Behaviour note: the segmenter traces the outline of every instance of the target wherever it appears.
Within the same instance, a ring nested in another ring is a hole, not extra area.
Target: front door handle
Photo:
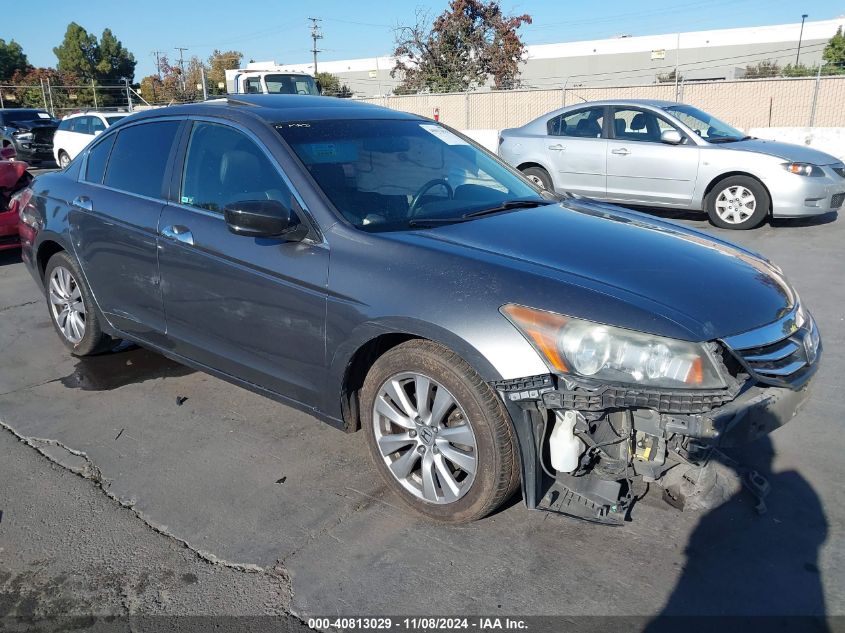
[[[558,151],[562,151],[566,149],[564,145],[559,144],[555,144],[557,145],[552,145],[548,146],[548,149],[551,150]]]
[[[74,198],[71,204],[75,207],[84,210],[89,211],[93,211],[93,205],[91,199],[85,196],[79,196]]]
[[[194,244],[193,236],[191,232],[187,227],[179,225],[173,225],[162,228],[160,232],[162,236],[167,238],[172,239],[184,244],[193,246]]]
[[[620,148],[611,150],[612,155],[613,154],[620,155],[629,155],[631,152],[626,148]]]

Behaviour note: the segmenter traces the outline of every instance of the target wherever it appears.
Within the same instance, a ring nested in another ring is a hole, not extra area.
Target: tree
[[[6,43],[5,39],[0,38],[0,80],[8,80],[17,72],[25,72],[30,66],[21,46],[14,39]]]
[[[825,48],[823,54],[823,58],[828,65],[834,65],[841,68],[845,66],[845,36],[841,25],[835,34],[828,43]]]
[[[782,71],[779,65],[776,61],[768,60],[764,60],[755,64],[746,66],[744,78],[748,79],[769,78],[780,76]]]
[[[352,90],[347,85],[342,83],[339,77],[327,72],[318,72],[315,79],[320,83],[323,95],[330,96],[335,96],[341,98],[350,98],[353,94]]]
[[[225,71],[239,68],[243,57],[243,53],[234,50],[222,52],[216,48],[208,59],[208,81],[211,94],[225,94],[226,90],[225,83]]]
[[[105,29],[99,41],[95,35],[89,33],[81,26],[72,21],[68,26],[62,43],[53,49],[58,61],[57,68],[60,72],[76,74],[86,82],[93,80],[99,82],[115,84],[126,78],[131,83],[134,79],[136,61],[134,57],[114,35],[110,29]]]
[[[96,37],[88,32],[81,26],[72,21],[68,26],[62,43],[53,49],[58,61],[56,69],[60,72],[76,74],[85,80],[95,79],[97,65],[99,61],[98,43]]]
[[[116,83],[126,78],[131,83],[134,79],[136,61],[133,54],[123,47],[122,43],[115,37],[110,29],[106,28],[103,32],[98,45],[97,63],[95,67],[96,79],[102,82]]]
[[[485,85],[491,77],[495,89],[506,89],[518,87],[519,64],[523,61],[525,47],[516,31],[522,26],[533,22],[529,15],[505,16],[496,0],[451,0],[448,9],[429,26],[430,20],[427,14],[417,12],[416,25],[397,28],[394,55],[397,59],[390,76],[402,75],[402,82],[396,91],[405,93],[424,91],[441,92],[470,90]]]

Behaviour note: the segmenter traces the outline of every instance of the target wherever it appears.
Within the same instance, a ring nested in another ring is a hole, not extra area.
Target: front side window
[[[294,206],[290,190],[272,162],[254,142],[239,131],[229,126],[214,123],[198,122],[193,127],[185,160],[180,203],[215,212],[222,212],[226,205],[237,202],[259,200],[275,200],[290,208]]]
[[[248,94],[259,94],[262,92],[260,83],[260,79],[257,77],[253,77],[245,80],[245,92]]]
[[[496,159],[439,124],[418,120],[323,120],[279,124],[277,129],[339,212],[352,224],[367,231],[402,230],[423,224],[466,220],[466,214],[499,208],[506,204],[544,204],[548,202],[538,191]]]
[[[622,140],[660,143],[662,132],[675,128],[665,120],[648,110],[636,108],[620,108],[614,108],[613,126],[615,139]]]
[[[601,138],[604,118],[604,108],[589,108],[572,113],[559,115],[547,121],[547,131],[550,136],[562,136],[588,138]]]
[[[176,121],[155,121],[125,128],[118,133],[109,162],[105,180],[105,186],[139,195],[155,198],[161,198],[165,173],[169,156],[180,122]]]
[[[127,115],[112,115],[110,116],[106,116],[105,118],[109,127],[113,125],[122,119]]]
[[[665,107],[665,111],[671,114],[705,140],[714,143],[734,142],[748,138],[743,133],[730,125],[697,108],[683,104],[678,104]]]
[[[90,134],[90,126],[89,122],[91,117],[85,116],[80,116],[72,119],[70,124],[69,131],[81,134]]]
[[[114,141],[116,136],[112,135],[93,146],[88,155],[84,180],[91,183],[102,184],[104,173]]]
[[[89,134],[94,134],[104,131],[106,127],[105,123],[98,117],[93,116],[89,117],[90,121],[90,129]]]

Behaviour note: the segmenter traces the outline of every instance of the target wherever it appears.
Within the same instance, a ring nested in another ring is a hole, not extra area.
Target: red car
[[[15,156],[13,148],[4,148],[0,153],[0,251],[20,248],[19,223],[19,209],[20,199],[18,194],[24,190],[31,180],[31,176],[27,173],[28,165],[24,162],[9,160]]]

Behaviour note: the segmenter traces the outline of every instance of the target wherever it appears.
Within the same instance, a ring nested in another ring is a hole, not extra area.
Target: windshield
[[[3,118],[6,122],[20,122],[37,120],[41,119],[46,120],[51,120],[52,117],[45,111],[35,110],[4,110],[2,114]]]
[[[118,116],[106,116],[105,118],[109,126],[113,125],[123,118],[127,115],[120,115]]]
[[[666,111],[673,115],[702,138],[710,142],[732,142],[744,139],[747,135],[724,122],[697,108],[687,105],[679,104],[665,107]]]
[[[312,77],[305,75],[275,74],[269,74],[264,77],[266,84],[268,93],[273,94],[297,94],[314,95],[319,96],[315,81]]]
[[[333,204],[353,225],[368,231],[404,230],[410,227],[469,220],[469,214],[491,210],[508,210],[514,206],[535,206],[550,202],[533,187],[497,160],[439,124],[418,120],[325,120],[281,124],[277,128]]]

